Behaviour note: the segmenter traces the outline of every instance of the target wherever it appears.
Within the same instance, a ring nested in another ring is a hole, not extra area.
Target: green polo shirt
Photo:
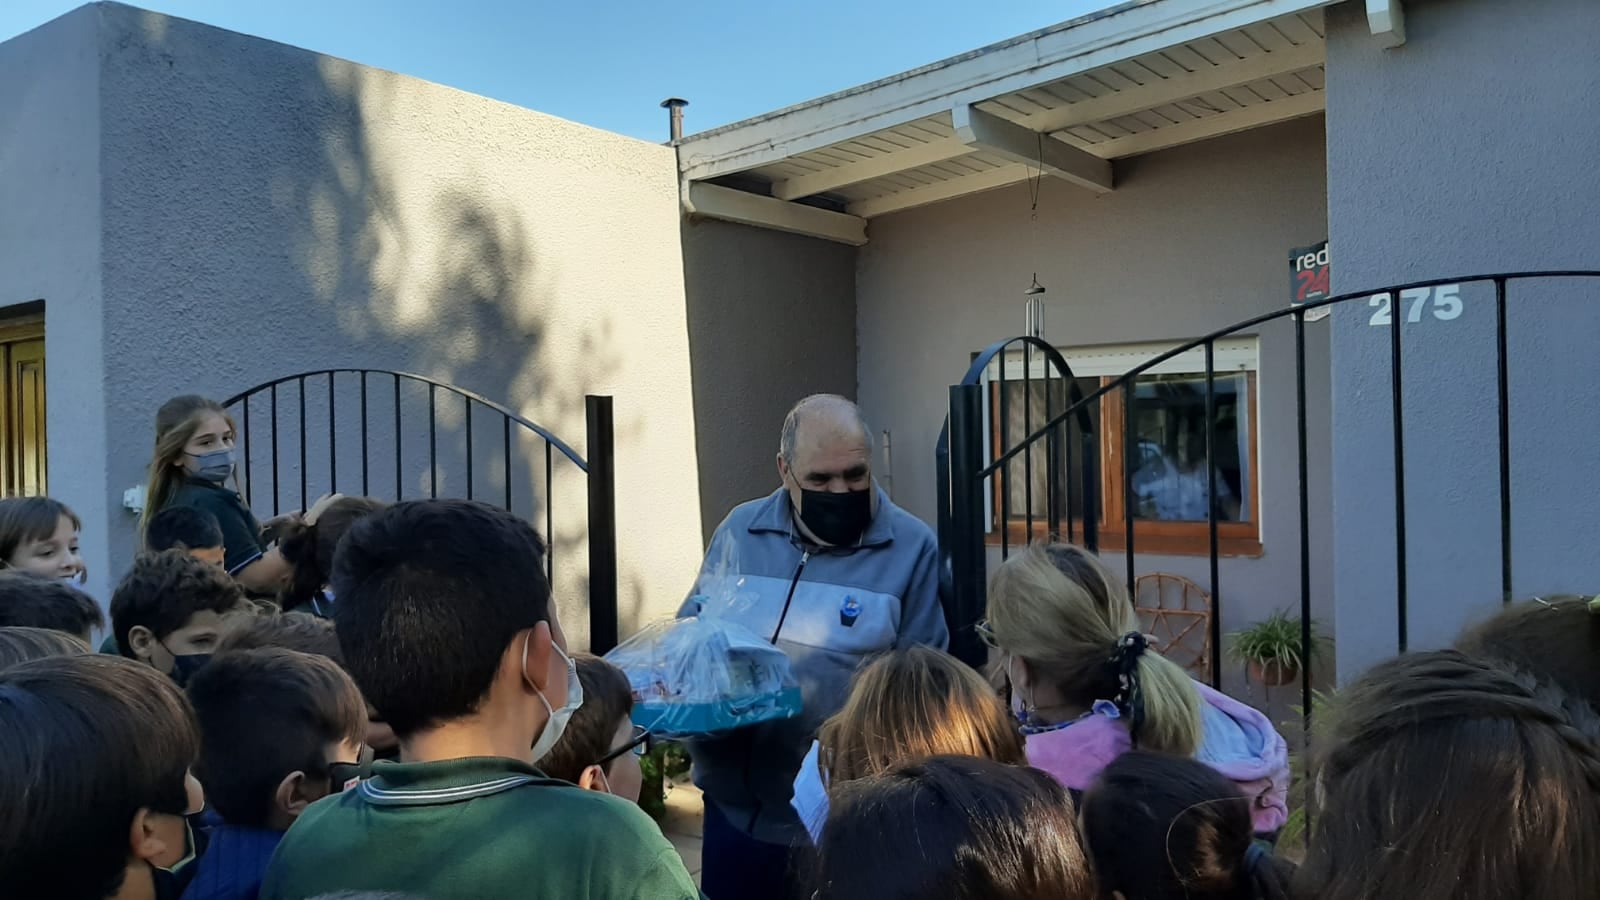
[[[344,891],[389,891],[434,900],[698,900],[700,895],[680,858],[656,826],[635,804],[547,777],[528,764],[503,758],[473,758],[432,763],[377,763],[373,779],[312,805],[294,824],[276,850],[259,897],[263,900],[301,900]]]

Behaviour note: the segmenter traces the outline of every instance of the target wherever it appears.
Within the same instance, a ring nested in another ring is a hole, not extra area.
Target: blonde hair
[[[198,395],[185,395],[171,399],[161,406],[156,417],[155,444],[147,478],[145,504],[140,516],[138,527],[142,543],[151,519],[170,502],[182,479],[176,465],[205,417],[214,414],[222,416],[231,430],[236,428],[234,421],[219,403]]]
[[[878,775],[903,762],[938,755],[978,756],[1009,765],[1025,765],[1023,742],[1018,727],[997,695],[981,675],[946,653],[920,646],[892,651],[877,658],[858,673],[843,708],[823,724],[819,733],[821,767],[832,786],[863,777]]]
[[[1118,699],[1137,746],[1184,756],[1193,755],[1201,740],[1200,696],[1184,670],[1146,647],[1128,591],[1091,553],[1069,544],[1038,544],[1004,561],[993,574],[988,591],[987,624],[999,649],[1022,660],[1037,677],[1053,684],[1070,704],[1087,708],[1096,701]]]
[[[10,626],[0,628],[0,669],[32,660],[57,656],[86,655],[91,652],[90,647],[75,635],[62,631],[36,627]]]

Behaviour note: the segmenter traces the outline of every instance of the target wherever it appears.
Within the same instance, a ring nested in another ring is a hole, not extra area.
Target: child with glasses
[[[351,678],[330,659],[286,649],[267,648],[223,652],[197,673],[186,688],[201,732],[201,753],[197,768],[222,823],[210,830],[208,850],[201,859],[183,900],[255,900],[272,856],[284,833],[314,802],[344,789],[359,773],[366,722],[365,703]]]
[[[605,660],[589,654],[573,654],[584,693],[584,703],[574,714],[560,741],[534,764],[549,776],[573,783],[583,788],[607,793],[637,803],[642,781],[639,759],[650,750],[649,732],[631,721],[633,699],[630,684],[622,671]]]

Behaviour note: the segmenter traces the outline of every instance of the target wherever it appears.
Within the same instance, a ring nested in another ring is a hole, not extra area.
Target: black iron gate
[[[946,618],[951,624],[951,653],[971,665],[981,665],[987,652],[971,626],[984,614],[984,580],[970,575],[987,571],[983,510],[986,505],[998,513],[1002,557],[1009,554],[1015,489],[1020,483],[1025,545],[1035,529],[1035,474],[1044,475],[1044,507],[1038,516],[1050,536],[1072,543],[1081,532],[1084,547],[1098,549],[1098,517],[1074,515],[1074,511],[1097,508],[1099,454],[1096,433],[1082,391],[1065,359],[1057,349],[1037,337],[1022,336],[996,342],[975,356],[960,385],[951,389],[950,415],[940,433],[936,453],[938,529],[942,560],[955,575]],[[992,429],[997,447],[990,460],[983,449]],[[1025,438],[1012,444],[1008,438],[1019,424]],[[1020,395],[1021,421],[1013,421],[1013,407]],[[972,478],[951,478],[951,472],[976,473]],[[986,485],[992,493],[990,504],[984,504]],[[1075,467],[1080,474],[1076,488],[1071,476]],[[1036,413],[1043,427],[1034,431]],[[1013,377],[1019,363],[1021,378]]]
[[[1575,270],[1494,274],[1430,280],[1344,294],[1263,314],[1188,342],[1147,361],[1091,391],[1072,391],[1071,402],[1058,411],[1048,409],[1036,429],[1029,414],[1024,433],[1010,441],[1012,430],[998,418],[1006,415],[1006,405],[992,402],[997,379],[986,373],[991,361],[1013,343],[1055,354],[1037,338],[1018,338],[996,344],[979,355],[960,384],[950,387],[949,413],[937,452],[941,551],[951,569],[955,598],[950,614],[953,646],[969,661],[982,661],[984,650],[972,640],[972,624],[982,615],[988,570],[985,539],[997,514],[985,493],[998,490],[1005,503],[1010,490],[994,487],[1020,454],[1031,468],[1035,451],[1042,449],[1052,491],[1058,479],[1060,430],[1074,422],[1083,430],[1085,457],[1097,455],[1087,412],[1105,396],[1120,393],[1124,409],[1132,409],[1138,377],[1183,353],[1204,352],[1205,469],[1213,663],[1219,652],[1223,587],[1219,582],[1216,350],[1219,340],[1253,332],[1267,323],[1291,319],[1294,341],[1299,533],[1299,600],[1301,657],[1309,662],[1312,639],[1310,514],[1308,496],[1306,317],[1318,309],[1365,300],[1377,309],[1370,322],[1389,330],[1389,376],[1393,457],[1396,645],[1404,653],[1409,642],[1402,331],[1401,298],[1420,290],[1477,283],[1492,285],[1498,443],[1499,548],[1502,601],[1512,601],[1511,508],[1509,382],[1507,363],[1507,285],[1532,279],[1600,279],[1600,271]],[[1133,454],[1140,452],[1133,415],[1125,415],[1122,441],[1123,509],[1135,509]],[[1124,514],[1126,571],[1131,593],[1137,570],[1134,515]],[[1303,725],[1308,733],[1313,700],[1310,675],[1300,677]],[[1003,506],[998,511],[1001,557],[1009,554],[1009,509]],[[1083,544],[1097,550],[1094,515],[1084,515]],[[1063,378],[1072,378],[1065,362],[1056,353],[1050,361]],[[1049,525],[1049,534],[1072,540],[1070,515],[1066,532]],[[1220,665],[1212,664],[1212,681],[1220,679]],[[1034,536],[1031,519],[1025,536]],[[986,441],[995,449],[985,454]]]
[[[274,379],[237,394],[223,402],[238,422],[243,492],[248,504],[260,501],[276,515],[286,507],[304,509],[324,492],[345,492],[393,500],[454,496],[490,502],[536,521],[542,507],[542,532],[548,545],[547,574],[554,581],[557,553],[555,486],[559,465],[575,467],[585,478],[590,650],[601,654],[615,646],[618,636],[613,404],[610,396],[585,397],[588,460],[553,433],[503,405],[472,392],[419,375],[387,370],[342,368],[310,371]],[[525,480],[515,477],[520,466],[530,474]],[[541,452],[543,481],[537,481]]]

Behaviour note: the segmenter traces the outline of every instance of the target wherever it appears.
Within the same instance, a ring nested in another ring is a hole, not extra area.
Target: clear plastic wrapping
[[[664,738],[702,737],[763,722],[794,717],[801,711],[801,691],[786,655],[766,639],[733,620],[728,614],[749,609],[756,598],[746,589],[735,562],[736,546],[724,537],[713,548],[714,567],[701,579],[695,599],[699,615],[651,623],[605,656],[628,676],[634,697],[633,721]]]

